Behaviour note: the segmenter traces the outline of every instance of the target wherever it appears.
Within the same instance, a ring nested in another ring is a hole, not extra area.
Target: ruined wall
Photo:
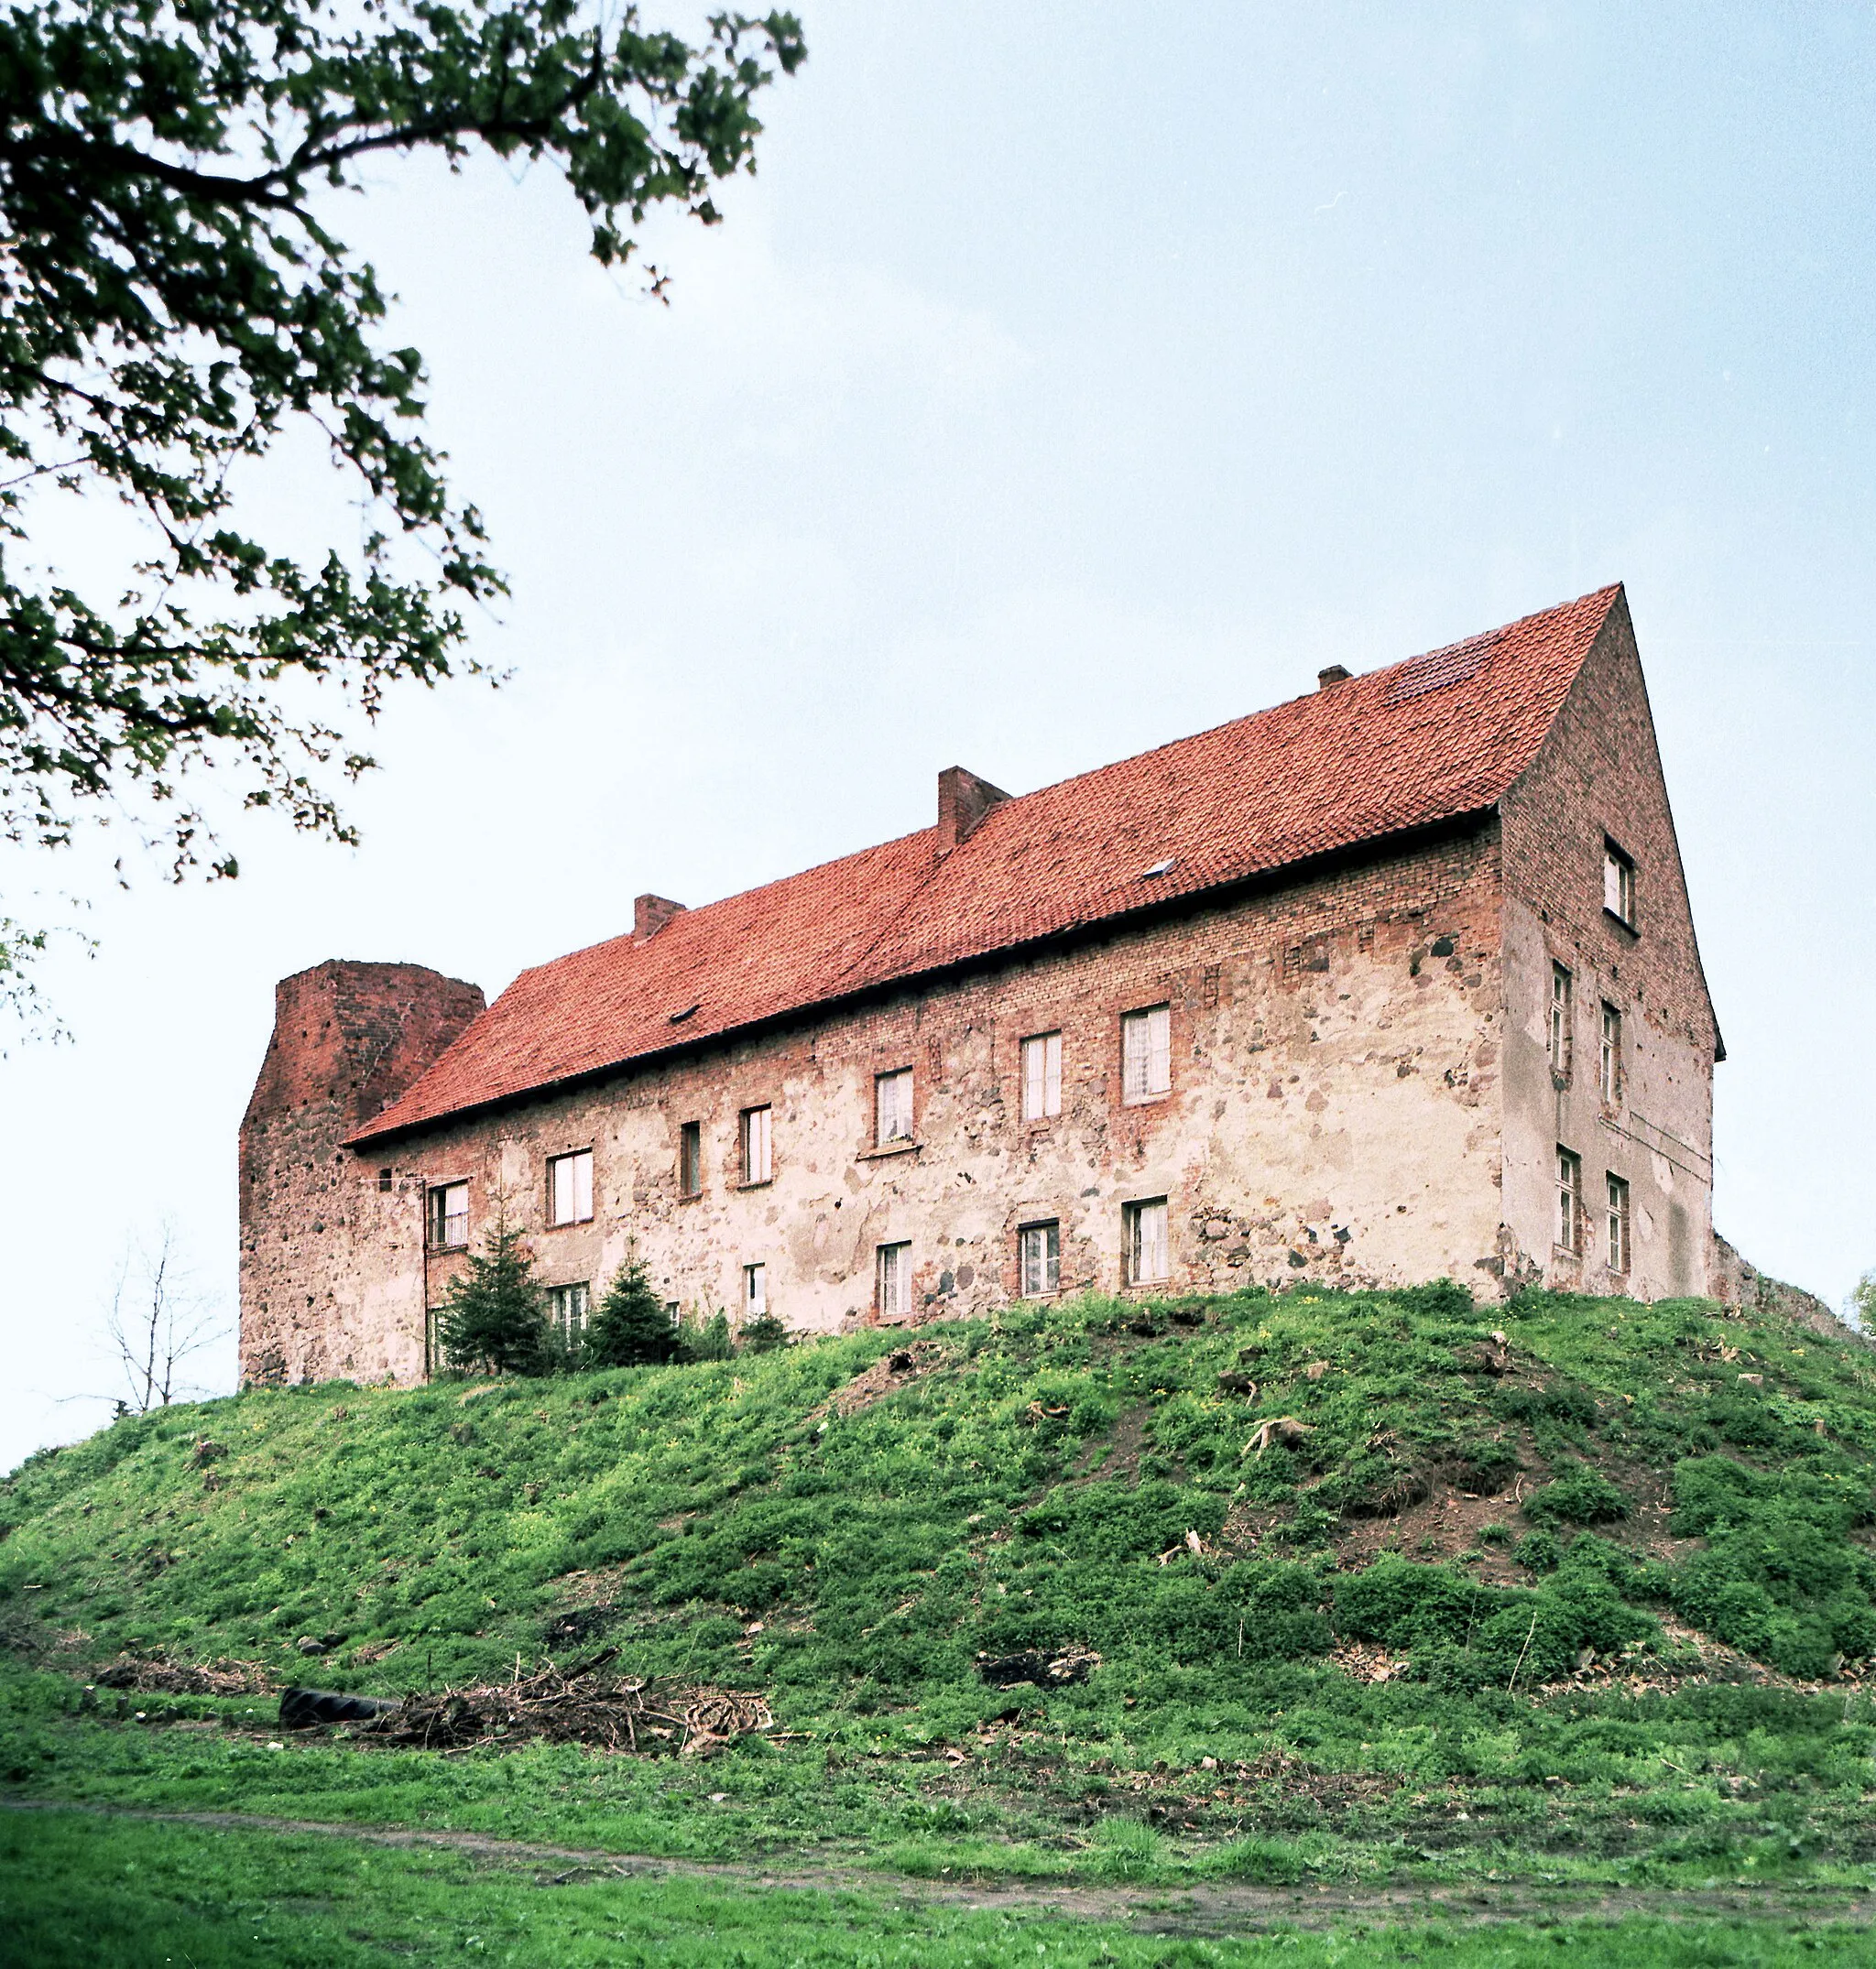
[[[1061,1224],[1063,1290],[1121,1288],[1122,1205],[1163,1194],[1171,1203],[1174,1291],[1318,1277],[1358,1285],[1456,1276],[1492,1291],[1500,1270],[1499,1178],[1500,889],[1495,826],[1314,878],[1265,896],[1059,951],[386,1145],[351,1170],[352,1189],[370,1195],[377,1169],[390,1168],[395,1198],[418,1198],[425,1185],[466,1179],[477,1238],[500,1201],[529,1227],[542,1283],[606,1282],[635,1240],[669,1300],[738,1310],[745,1264],[766,1264],[770,1309],[793,1328],[827,1330],[873,1316],[876,1246],[911,1244],[917,1314],[981,1311],[1016,1295],[1018,1227],[1052,1217]],[[454,1259],[422,1253],[402,1208],[332,1265],[353,1278],[347,1332],[442,1294]],[[1166,1098],[1131,1106],[1121,1097],[1119,1016],[1163,1001],[1172,1009],[1172,1088]],[[1063,1035],[1062,1115],[1043,1123],[1020,1118],[1020,1041],[1055,1028]],[[546,1159],[587,1146],[594,1149],[594,1221],[583,1226],[545,1226]],[[909,1064],[915,1072],[915,1146],[874,1148],[873,1075]],[[738,1114],[762,1103],[773,1106],[773,1180],[755,1189],[737,1184]],[[697,1199],[678,1196],[679,1128],[702,1123],[704,1183]],[[420,1351],[407,1325],[395,1358],[403,1376]]]
[[[1619,606],[1584,665],[1539,756],[1502,804],[1506,903],[1505,1215],[1522,1275],[1571,1289],[1631,1292],[1643,1298],[1707,1293],[1711,1244],[1711,1079],[1717,1039],[1647,698],[1626,607]],[[1559,1144],[1581,1156],[1587,1221],[1581,1257],[1560,1248],[1555,1160]],[[1631,932],[1604,911],[1603,861],[1606,835],[1633,857],[1637,877],[1636,925]],[[1567,1077],[1554,1072],[1547,1044],[1553,963],[1570,969],[1574,983],[1573,1061]],[[1611,1171],[1630,1181],[1632,1260],[1626,1278],[1607,1267],[1606,1176]],[[1624,1083],[1616,1104],[1602,1101],[1598,1072],[1601,1008],[1606,1000],[1622,1013]]]
[[[279,982],[273,1035],[241,1127],[239,1147],[241,1369],[244,1382],[341,1377],[415,1379],[422,1372],[421,1188],[394,1180],[382,1189],[378,1164],[367,1166],[340,1145],[359,1125],[409,1085],[484,1007],[481,989],[418,965],[329,962]]]

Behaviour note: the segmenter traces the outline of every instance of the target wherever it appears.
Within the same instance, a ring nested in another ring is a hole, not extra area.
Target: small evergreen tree
[[[525,1247],[522,1232],[500,1215],[485,1240],[484,1251],[469,1255],[464,1270],[450,1281],[440,1312],[439,1337],[444,1359],[457,1368],[481,1368],[491,1373],[538,1376],[552,1371],[553,1342],[540,1288],[532,1277],[532,1257]]]
[[[682,1346],[679,1330],[651,1286],[643,1262],[634,1248],[611,1283],[591,1320],[585,1335],[584,1365],[608,1367],[667,1363],[678,1357]]]

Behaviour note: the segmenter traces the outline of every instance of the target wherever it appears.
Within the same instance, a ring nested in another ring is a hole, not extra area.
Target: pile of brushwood
[[[199,1694],[228,1697],[264,1692],[272,1686],[268,1671],[262,1662],[224,1658],[207,1663],[177,1662],[161,1654],[141,1657],[127,1650],[93,1671],[93,1683],[97,1688],[141,1693]]]
[[[408,1695],[401,1704],[361,1724],[359,1733],[398,1745],[448,1752],[496,1743],[510,1746],[529,1740],[585,1745],[617,1752],[705,1757],[735,1738],[772,1729],[773,1718],[763,1699],[750,1694],[607,1674],[618,1650],[610,1648],[563,1669],[548,1660],[524,1677],[518,1667],[509,1681]]]

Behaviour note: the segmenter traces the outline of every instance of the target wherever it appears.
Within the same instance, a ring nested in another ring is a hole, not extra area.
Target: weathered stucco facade
[[[328,963],[281,984],[276,1036],[242,1132],[243,1359],[249,1378],[415,1377],[426,1371],[428,1321],[461,1256],[427,1232],[426,1198],[464,1182],[472,1237],[502,1212],[527,1229],[541,1282],[602,1289],[635,1247],[671,1301],[739,1312],[758,1265],[769,1309],[795,1329],[830,1330],[878,1316],[878,1250],[906,1246],[911,1318],[986,1310],[1020,1294],[1020,1233],[1054,1224],[1061,1289],[1211,1290],[1309,1277],[1369,1286],[1453,1276],[1488,1298],[1531,1278],[1654,1297],[1707,1289],[1713,1028],[1626,609],[1609,591],[1508,785],[1468,807],[1077,921],[901,976],[885,977],[686,1039],[691,988],[658,983],[671,1032],[615,1064],[550,1076],[569,1000],[552,965],[517,982],[525,1020],[420,967]],[[1380,695],[1331,674],[1275,756],[1302,762],[1309,720],[1373,719],[1363,743],[1450,746],[1440,671],[1409,668]],[[1062,865],[1063,827],[1029,822],[992,788],[955,771],[944,777],[931,865],[940,875],[978,826],[1028,870],[1035,839]],[[646,980],[665,939],[703,938],[708,926],[649,897],[604,975]],[[1162,1006],[1171,1031],[1165,1092],[1129,1094],[1123,1081],[1123,1018]],[[1024,1118],[1022,1040],[1060,1034],[1059,1114]],[[549,1159],[592,1152],[591,1218],[549,1225]],[[1169,1238],[1163,1277],[1129,1278],[1129,1211],[1164,1199]],[[877,1077],[911,1070],[911,1139],[878,1140]],[[1558,1149],[1580,1157],[1587,1193],[1575,1245],[1559,1235]],[[1162,839],[1201,797],[1177,761],[1140,842]],[[1604,911],[1602,865],[1613,842],[1634,868],[1633,929]],[[1550,996],[1559,963],[1576,979],[1574,1062],[1554,1060]],[[1623,1012],[1618,1097],[1608,1101],[1593,1071],[1605,1002]],[[1629,1185],[1625,1248],[1613,1254],[1595,1205],[1611,1173]],[[767,1179],[744,1181],[741,1115],[769,1110]],[[1141,799],[1123,784],[1089,838],[1124,832]],[[695,1195],[682,1194],[684,1126],[696,1126]]]

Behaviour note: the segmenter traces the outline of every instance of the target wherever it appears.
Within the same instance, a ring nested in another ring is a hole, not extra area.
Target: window
[[[593,1216],[593,1153],[589,1148],[549,1159],[548,1167],[549,1224],[556,1226],[590,1221]]]
[[[1630,1186],[1627,1180],[1610,1172],[1607,1177],[1608,1210],[1608,1267],[1612,1271],[1624,1274],[1629,1270],[1631,1248]]]
[[[1059,1223],[1053,1221],[1023,1227],[1019,1231],[1020,1297],[1032,1299],[1053,1295],[1060,1289],[1060,1251]]]
[[[585,1281],[550,1288],[548,1293],[550,1317],[563,1338],[570,1341],[577,1337],[586,1327],[590,1304],[590,1287]]]
[[[434,1249],[462,1249],[468,1246],[469,1186],[466,1180],[431,1187],[429,1192],[429,1241]]]
[[[1170,1008],[1163,1006],[1126,1014],[1122,1017],[1123,1098],[1129,1102],[1150,1100],[1170,1092]]]
[[[876,1146],[885,1146],[900,1141],[911,1142],[913,1135],[912,1107],[913,1069],[907,1068],[876,1075]]]
[[[911,1247],[909,1242],[878,1246],[877,1252],[877,1295],[880,1318],[896,1320],[909,1317],[911,1311]]]
[[[745,1185],[767,1184],[772,1180],[771,1126],[772,1109],[766,1105],[743,1111],[740,1122],[740,1143],[742,1180]]]
[[[1568,1082],[1572,1063],[1573,982],[1572,973],[1562,964],[1554,963],[1552,973],[1548,1037],[1548,1054],[1553,1073],[1559,1082]]]
[[[694,1121],[681,1124],[679,1148],[679,1190],[681,1197],[693,1198],[701,1194],[703,1186],[702,1167],[701,1123]]]
[[[1604,908],[1631,929],[1635,919],[1635,868],[1632,860],[1611,842],[1606,841],[1604,863]]]
[[[1022,1089],[1022,1116],[1027,1121],[1059,1115],[1061,1108],[1062,1039],[1059,1032],[1024,1039],[1021,1048]]]
[[[377,1177],[377,1188],[380,1193],[390,1193],[394,1186],[394,1171],[387,1168],[379,1169]]]
[[[1582,1248],[1583,1205],[1581,1160],[1579,1156],[1560,1146],[1557,1150],[1558,1213],[1556,1242],[1559,1247],[1566,1253],[1580,1256]]]
[[[1144,1201],[1125,1206],[1126,1258],[1127,1282],[1132,1284],[1162,1283],[1170,1277],[1170,1260],[1167,1201],[1162,1198]]]
[[[766,1264],[756,1263],[744,1266],[744,1316],[746,1322],[765,1319],[768,1311],[766,1277]]]
[[[1620,1106],[1622,1092],[1622,1015],[1617,1007],[1604,1001],[1601,1009],[1601,1029],[1598,1078],[1601,1101],[1608,1107]]]

